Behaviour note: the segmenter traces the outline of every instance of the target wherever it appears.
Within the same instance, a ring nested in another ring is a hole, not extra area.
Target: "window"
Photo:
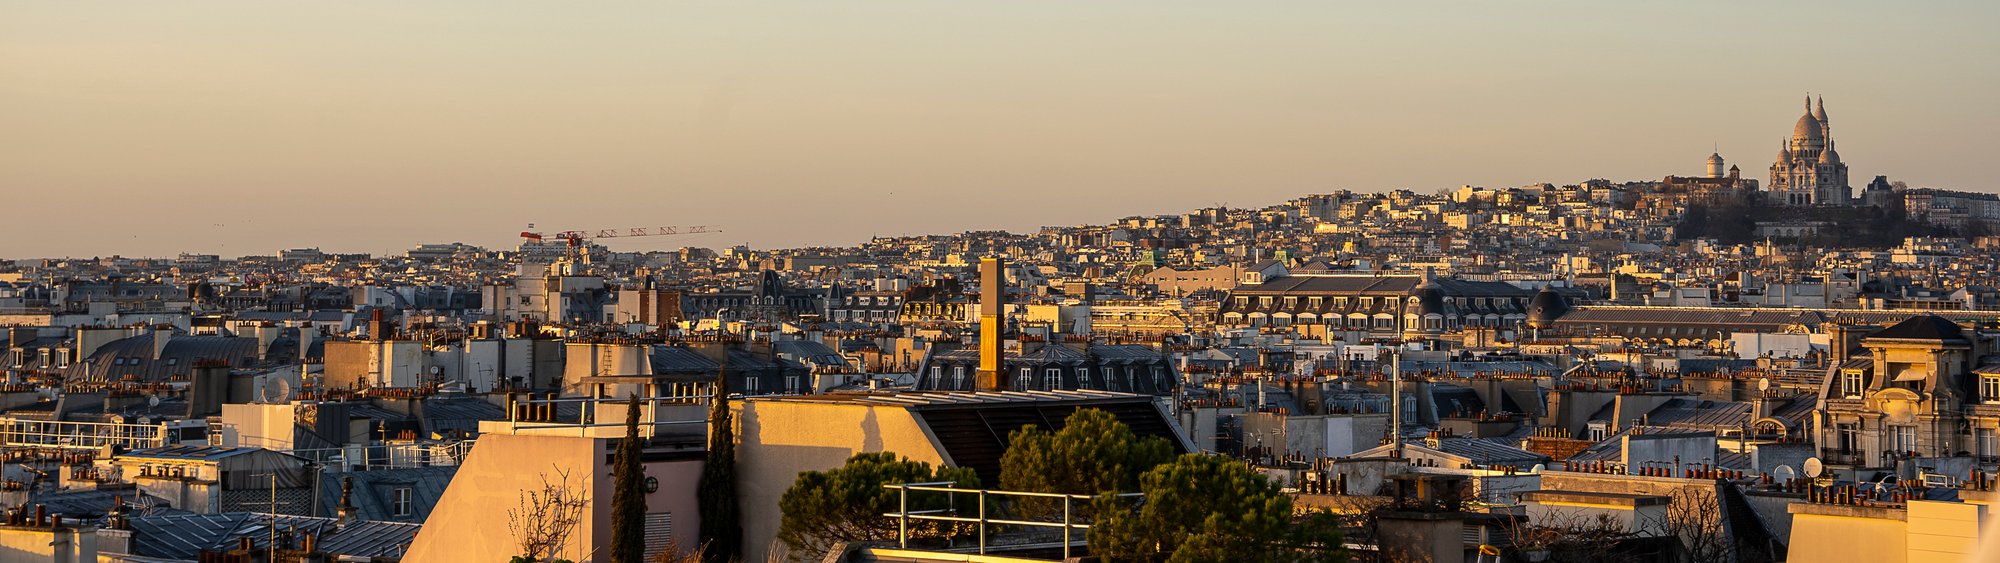
[[[758,392],[758,377],[754,376],[746,376],[745,381],[744,392],[747,394],[753,394]]]
[[[2000,375],[1988,375],[1981,378],[1980,397],[1982,401],[1991,403],[2000,402]]]
[[[1859,452],[1859,428],[1853,424],[1837,424],[1838,445],[1840,450],[1846,452]]]
[[[952,387],[955,389],[965,389],[965,372],[966,370],[964,366],[955,366],[953,369],[953,376]]]
[[[795,375],[789,375],[785,377],[785,388],[784,392],[793,393],[798,393],[803,391],[799,388],[799,377]]]
[[[1078,376],[1078,389],[1086,389],[1090,388],[1090,374],[1091,368],[1087,366],[1077,368]]]
[[[943,366],[932,366],[930,372],[931,385],[934,387],[939,387],[943,385]]]
[[[1020,370],[1014,390],[1028,390],[1031,384],[1032,374],[1032,368],[1024,368]]]
[[[1916,438],[1916,428],[1912,426],[1890,426],[1890,445],[1889,450],[1899,452],[1913,451],[1917,449]]]
[[[1152,369],[1152,373],[1156,390],[1164,390],[1170,387],[1169,383],[1166,378],[1164,368],[1155,365]]]
[[[412,488],[406,487],[401,487],[393,490],[393,497],[392,501],[393,515],[399,517],[407,517],[413,515],[413,492]]]
[[[1843,393],[1848,397],[1860,397],[1862,393],[1863,379],[1862,375],[1860,371],[1847,371],[1843,373]]]
[[[1991,457],[2000,456],[2000,433],[1992,428],[1974,428],[1974,439],[1976,451],[1976,455],[1983,457]]]
[[[1061,388],[1061,370],[1058,368],[1050,368],[1045,370],[1045,390],[1055,390]]]

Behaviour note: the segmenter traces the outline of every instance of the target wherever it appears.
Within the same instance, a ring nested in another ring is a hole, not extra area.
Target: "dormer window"
[[[1994,404],[2000,404],[2000,374],[1985,375],[1980,378],[1980,397],[1983,402]]]
[[[1843,372],[1842,385],[1842,394],[1848,398],[1860,398],[1863,391],[1863,376],[1860,370],[1851,370]]]

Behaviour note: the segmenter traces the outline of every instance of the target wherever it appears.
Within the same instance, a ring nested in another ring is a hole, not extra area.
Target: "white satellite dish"
[[[1824,471],[1823,463],[1818,457],[1809,457],[1802,465],[1805,476],[1809,478],[1817,478],[1821,476]]]
[[[1529,469],[1529,474],[1537,474],[1542,473],[1545,469],[1545,465],[1537,463]]]
[[[157,407],[160,405],[161,401],[157,395],[149,395],[147,399],[147,403],[149,407]]]
[[[1758,381],[1758,389],[1761,391],[1767,391],[1770,387],[1770,380],[1767,378],[1760,378]]]
[[[1774,480],[1782,482],[1791,480],[1797,477],[1797,471],[1789,466],[1781,465],[1772,470],[1772,476]]]
[[[289,402],[291,398],[291,384],[286,380],[274,377],[267,377],[258,385],[257,396],[257,402],[261,403],[272,404]]]

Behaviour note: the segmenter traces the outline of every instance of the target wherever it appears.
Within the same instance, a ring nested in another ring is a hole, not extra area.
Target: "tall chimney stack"
[[[984,257],[980,263],[980,364],[975,380],[975,391],[1003,391],[1003,363],[1002,340],[1005,327],[1005,295],[1004,260],[999,257]]]

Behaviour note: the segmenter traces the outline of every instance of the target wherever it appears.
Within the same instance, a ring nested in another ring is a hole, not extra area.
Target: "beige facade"
[[[1865,353],[1851,356],[1836,349],[1837,366],[1830,370],[1821,395],[1825,416],[1817,427],[1821,455],[1829,464],[1860,467],[1885,467],[1908,457],[1947,457],[1963,453],[1982,457],[1989,464],[2000,451],[2000,370],[1978,364],[1980,358],[1993,352],[1993,337],[1932,315],[1914,317],[1860,340]]]
[[[1792,527],[1789,556],[1790,561],[1866,561],[1876,563],[1928,562],[1951,563],[1995,560],[2000,554],[2000,541],[1994,540],[2000,520],[1995,520],[1991,505],[1975,502],[1910,501],[1906,507],[1795,503],[1791,505]]]
[[[737,457],[739,495],[742,510],[746,561],[763,561],[772,545],[780,523],[779,499],[802,471],[834,469],[855,453],[890,452],[936,466],[950,463],[924,426],[905,407],[848,403],[751,399],[732,404],[739,427]]]
[[[488,432],[481,437],[460,468],[408,551],[403,561],[506,561],[519,554],[518,537],[509,529],[510,511],[521,510],[523,492],[540,489],[544,479],[558,482],[560,473],[567,473],[571,489],[584,493],[589,503],[559,557],[576,561],[605,561],[599,549],[610,544],[613,483],[609,461],[615,444],[608,431],[621,429],[606,427],[603,432],[583,432],[571,427],[568,435],[537,435]],[[696,546],[700,522],[696,495],[702,463],[699,457],[685,456],[645,462],[645,474],[659,482],[658,490],[647,495],[648,522],[666,522],[671,540],[680,546]],[[669,538],[648,538],[650,546],[663,542]]]

